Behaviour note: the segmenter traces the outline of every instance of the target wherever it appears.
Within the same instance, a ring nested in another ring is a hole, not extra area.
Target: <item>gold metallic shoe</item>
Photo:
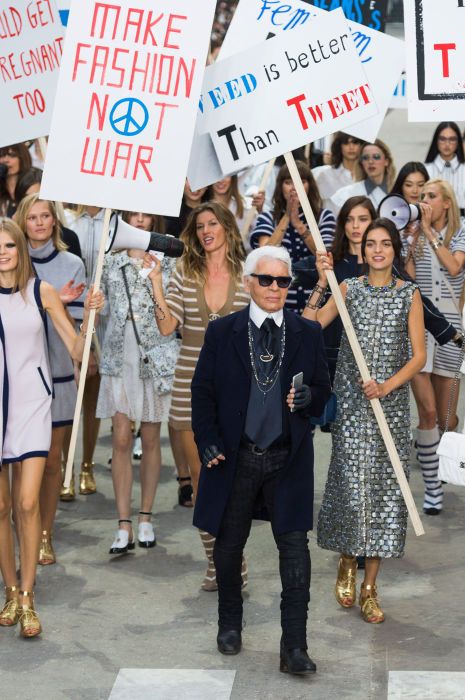
[[[5,604],[0,612],[0,626],[13,626],[17,624],[19,617],[19,613],[18,590],[16,585],[11,587],[5,587],[6,599]],[[16,596],[10,597],[10,596],[16,593]]]
[[[41,624],[37,613],[34,608],[34,594],[29,591],[19,591],[19,593],[23,598],[27,597],[31,600],[29,604],[23,603],[19,608],[19,620],[21,631],[21,636],[27,638],[31,638],[39,635],[42,631]]]
[[[335,595],[338,603],[345,608],[350,608],[355,604],[356,598],[356,574],[357,566],[356,557],[341,555],[339,561],[337,577],[335,588]]]
[[[51,539],[51,533],[49,534],[47,530],[42,531],[42,535],[39,552],[38,564],[43,566],[47,565],[56,564],[56,558],[52,544]]]
[[[60,494],[60,500],[64,502],[70,502],[75,500],[75,484],[74,473],[71,477],[71,479],[69,487],[65,487],[62,483]],[[64,476],[65,472],[62,468],[63,481],[64,480]]]
[[[365,622],[373,624],[378,624],[383,622],[385,618],[384,614],[379,605],[377,597],[377,590],[375,585],[362,585],[360,593],[359,604],[361,608],[361,613]]]
[[[94,462],[87,463],[83,462],[81,465],[81,469],[79,487],[79,493],[83,495],[90,495],[96,493],[96,484],[94,475],[93,470],[94,466]]]

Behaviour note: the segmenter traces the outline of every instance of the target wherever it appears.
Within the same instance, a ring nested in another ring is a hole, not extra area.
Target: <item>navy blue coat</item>
[[[226,457],[226,461],[209,469],[202,465],[193,525],[212,534],[217,535],[234,480],[239,447],[244,430],[252,377],[248,338],[249,306],[241,311],[210,323],[192,382],[192,423],[195,439],[200,456],[209,445],[217,445]],[[321,414],[330,394],[330,384],[321,328],[319,324],[304,319],[284,309],[286,328],[286,344],[281,373],[281,382],[283,411],[288,411],[291,442],[291,448],[276,491],[273,522],[277,534],[293,531],[309,531],[313,524],[313,442],[309,417]],[[302,371],[304,375],[304,383],[311,387],[312,395],[311,405],[304,412],[290,413],[286,400],[293,376]],[[260,517],[269,520],[269,514],[261,512]]]

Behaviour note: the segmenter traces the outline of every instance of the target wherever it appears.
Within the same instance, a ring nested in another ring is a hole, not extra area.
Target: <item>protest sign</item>
[[[407,43],[407,70],[409,78],[408,93],[408,113],[409,121],[424,121],[463,120],[465,112],[465,81],[464,76],[465,54],[465,0],[404,0],[405,35],[412,39]]]
[[[177,216],[180,207],[215,6],[215,0],[158,0],[153,10],[147,0],[120,0],[109,3],[95,0],[74,0],[71,8],[41,192],[43,197],[62,201]]]
[[[367,76],[378,110],[377,115],[347,129],[347,133],[368,141],[374,141],[381,127],[401,72],[405,65],[404,42],[354,21],[348,21],[353,40]],[[220,53],[221,60],[258,43],[271,35],[291,34],[305,26],[309,27],[318,18],[328,14],[322,7],[331,3],[319,3],[320,7],[311,6],[299,0],[240,0],[227,34]]]
[[[56,0],[61,21],[64,27],[66,27],[68,22],[69,15],[69,11],[71,0]]]
[[[377,112],[371,89],[359,60],[342,10],[322,15],[311,24],[289,34],[283,34],[208,67],[205,73],[201,109],[204,118],[203,125],[212,138],[223,172],[227,172],[258,164],[369,117]]]
[[[324,10],[333,10],[337,8],[342,8],[347,19],[364,25],[370,28],[383,32],[385,28],[387,12],[387,0],[303,0],[303,2],[313,5]]]
[[[407,77],[405,69],[402,73],[394,91],[394,93],[391,101],[390,108],[395,109],[407,109],[408,105],[407,100]]]
[[[63,50],[63,29],[54,0],[10,0],[0,11],[0,98],[2,125],[0,132],[0,147],[43,136],[49,133],[60,64]]]

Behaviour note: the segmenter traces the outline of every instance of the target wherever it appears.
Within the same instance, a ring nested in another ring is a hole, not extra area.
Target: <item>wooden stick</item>
[[[241,232],[241,236],[243,241],[245,241],[248,234],[251,226],[254,220],[258,213],[257,209],[253,206],[247,213],[245,218]],[[275,164],[276,158],[272,158],[268,163],[264,171],[259,187],[258,192],[264,192],[265,190],[273,170]]]
[[[39,147],[40,153],[38,154],[42,161],[45,161],[47,148],[47,143],[46,138],[44,136],[37,138],[37,140]]]
[[[92,330],[94,327],[96,315],[96,310],[92,309],[90,312],[80,373],[79,383],[70,442],[64,482],[65,488],[69,488],[73,470],[74,457],[75,453],[83,398],[92,339]],[[94,291],[99,291],[104,262],[105,251],[109,233],[109,227],[112,210],[107,208],[104,215],[103,227],[94,280]]]
[[[379,399],[372,399],[371,404],[396,476],[416,535],[419,536],[424,534],[424,530],[394,442]],[[359,343],[336,278],[334,271],[327,271],[327,278],[348,339],[363,381],[369,381],[371,376]],[[285,153],[285,159],[288,167],[315,244],[318,252],[327,252],[306,193],[292,153]]]

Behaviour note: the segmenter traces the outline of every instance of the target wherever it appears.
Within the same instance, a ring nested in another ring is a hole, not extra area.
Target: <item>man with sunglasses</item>
[[[313,485],[313,448],[310,416],[320,415],[331,392],[321,328],[283,308],[292,279],[290,255],[284,247],[264,246],[250,253],[245,263],[244,281],[252,301],[244,310],[213,322],[209,325],[192,383],[192,425],[202,464],[193,525],[216,536],[214,558],[217,572],[219,612],[218,650],[224,654],[238,654],[242,643],[241,559],[254,517],[271,520],[273,533],[279,552],[282,587],[281,604],[281,671],[302,675],[314,673],[317,667],[307,654],[306,628],[310,581],[310,560],[307,533],[312,527]],[[302,373],[300,388],[292,388],[293,378]]]

